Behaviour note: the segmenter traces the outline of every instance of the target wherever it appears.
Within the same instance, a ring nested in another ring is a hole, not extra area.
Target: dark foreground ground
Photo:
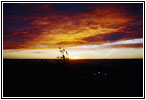
[[[125,60],[127,59],[115,60],[71,60],[70,63],[66,64],[66,65],[56,62],[53,60],[9,60],[4,59],[3,66],[3,96],[6,97],[142,97],[143,95],[143,60],[141,59],[133,59]]]

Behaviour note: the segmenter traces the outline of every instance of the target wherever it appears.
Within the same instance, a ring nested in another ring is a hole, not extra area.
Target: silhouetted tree
[[[62,60],[64,61],[62,62],[65,62],[69,60],[68,53],[64,48],[63,50],[60,46],[59,49],[59,51],[61,54],[60,58],[59,56],[58,58]]]
[[[63,48],[59,47],[59,51],[61,54],[62,55],[57,57],[57,58],[59,62],[65,64],[69,62],[68,52]]]

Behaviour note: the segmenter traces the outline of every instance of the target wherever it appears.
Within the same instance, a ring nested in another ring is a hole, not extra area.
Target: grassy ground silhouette
[[[59,63],[54,60],[40,59],[4,59],[3,66],[3,91],[4,97],[141,97],[143,93],[143,60],[141,59],[94,59],[74,60],[70,60],[69,63],[65,64]]]

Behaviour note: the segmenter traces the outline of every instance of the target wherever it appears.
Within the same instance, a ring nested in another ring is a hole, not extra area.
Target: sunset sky
[[[67,50],[71,59],[104,59],[135,58],[143,58],[143,3],[3,3],[3,58],[20,59],[47,59],[55,58],[60,55],[58,51],[58,47],[62,47]]]

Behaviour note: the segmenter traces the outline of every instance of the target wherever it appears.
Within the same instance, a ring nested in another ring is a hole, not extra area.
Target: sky
[[[68,51],[70,59],[120,59],[143,58],[143,3],[3,3],[3,58],[6,59],[53,59],[60,55],[58,47],[64,48]]]

